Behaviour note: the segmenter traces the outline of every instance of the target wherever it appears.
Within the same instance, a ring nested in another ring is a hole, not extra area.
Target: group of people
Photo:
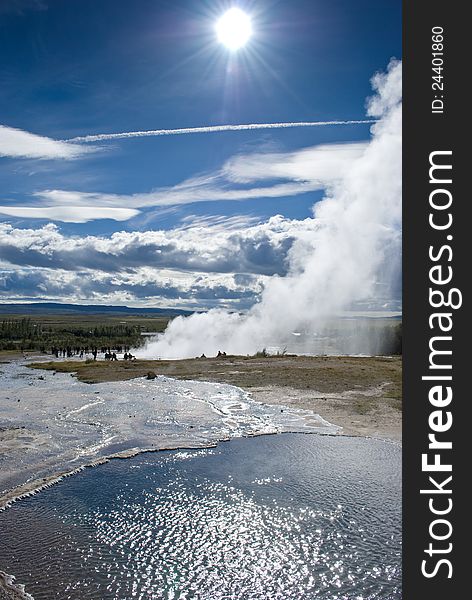
[[[97,355],[102,354],[105,360],[116,361],[118,360],[117,354],[121,353],[123,351],[123,347],[112,348],[108,347],[96,348],[98,347],[72,347],[69,346],[65,347],[51,347],[51,354],[58,358],[70,358],[74,356],[79,356],[79,358],[88,358],[90,354],[93,360],[97,360]],[[123,358],[125,360],[134,360],[135,358],[129,351],[129,347],[125,347]]]
[[[81,358],[88,354],[92,354],[93,358],[96,359],[98,352],[98,348],[94,347],[74,347],[69,346],[65,347],[51,347],[51,353],[57,358],[70,358],[74,356],[78,356]]]
[[[118,360],[117,355],[115,352],[109,352],[111,351],[104,353],[104,356],[105,360],[116,361]],[[124,361],[125,360],[135,360],[135,356],[128,352],[125,352],[123,356]]]
[[[216,356],[217,358],[222,357],[226,357],[227,355],[225,351],[223,351],[223,352],[219,350]],[[202,355],[200,357],[196,357],[196,358],[205,359],[207,358],[205,354],[203,352]]]
[[[81,350],[81,349],[69,347],[62,347],[60,348],[56,347],[52,347],[51,349],[51,353],[56,356],[56,358],[64,357],[68,357],[68,358],[72,356],[76,353]]]

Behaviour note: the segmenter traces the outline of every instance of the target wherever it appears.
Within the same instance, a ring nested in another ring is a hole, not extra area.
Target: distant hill
[[[0,304],[0,314],[23,314],[34,315],[57,314],[121,314],[151,316],[166,316],[189,315],[195,311],[167,308],[163,309],[159,308],[135,308],[123,306],[101,305],[87,305],[65,304],[49,302],[43,303],[16,303]]]

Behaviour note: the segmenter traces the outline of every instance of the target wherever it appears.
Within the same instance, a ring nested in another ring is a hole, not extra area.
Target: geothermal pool
[[[394,444],[370,439],[284,433],[247,439],[237,438],[210,449],[170,451],[141,455],[88,469],[31,498],[21,501],[0,514],[0,567],[15,576],[36,599],[146,599],[265,600],[310,599],[339,600],[401,599],[401,448]]]
[[[153,450],[212,446],[219,441],[236,437],[285,432],[305,432],[334,433],[340,429],[310,411],[258,403],[240,388],[223,384],[189,381],[179,381],[163,377],[153,380],[137,379],[88,385],[67,374],[29,369],[25,363],[12,362],[0,365],[1,388],[0,393],[0,496],[19,485],[34,487],[38,482],[55,474],[69,472],[109,456],[133,454],[145,450]]]

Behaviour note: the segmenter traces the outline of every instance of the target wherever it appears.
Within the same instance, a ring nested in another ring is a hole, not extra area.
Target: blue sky
[[[384,70],[392,57],[401,58],[401,5],[400,1],[340,0],[243,1],[75,0],[2,0],[0,7],[0,165],[1,270],[0,292],[2,300],[69,300],[128,304],[248,307],[255,299],[266,275],[283,274],[294,231],[311,227],[312,207],[322,197],[334,176],[331,172],[356,157],[361,143],[370,138],[369,125],[355,125],[213,133],[126,139],[87,144],[69,144],[57,142],[83,135],[225,124],[366,119],[366,98],[372,94],[370,80],[375,71]],[[233,4],[248,12],[253,21],[253,35],[246,47],[232,53],[215,39],[215,22]],[[315,173],[305,173],[305,161],[316,158],[321,166]],[[209,248],[216,238],[221,246]]]

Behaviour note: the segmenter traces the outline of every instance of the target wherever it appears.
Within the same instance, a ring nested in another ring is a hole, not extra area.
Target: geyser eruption
[[[312,239],[300,238],[293,243],[289,255],[289,268],[286,276],[273,276],[266,285],[257,304],[243,315],[219,309],[174,319],[165,331],[137,354],[148,357],[181,358],[215,354],[220,350],[234,354],[251,354],[267,346],[284,345],[295,331],[321,332],[334,317],[358,302],[372,302],[388,295],[388,286],[399,276],[401,245],[401,62],[392,60],[386,73],[375,75],[372,80],[375,95],[367,101],[367,115],[379,119],[371,128],[372,137],[361,156],[353,161],[348,170],[326,190],[326,195],[313,209],[316,226]],[[348,353],[357,353],[363,350],[350,346]]]

